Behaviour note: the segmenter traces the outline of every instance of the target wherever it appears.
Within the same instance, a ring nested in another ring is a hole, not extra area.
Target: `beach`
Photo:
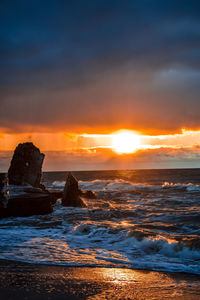
[[[200,295],[200,276],[181,273],[169,273],[146,271],[142,271],[120,268],[64,267],[23,263],[12,261],[0,260],[0,298],[3,299],[199,299]]]

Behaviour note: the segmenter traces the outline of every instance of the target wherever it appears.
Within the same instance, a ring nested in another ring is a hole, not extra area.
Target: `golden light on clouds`
[[[135,151],[141,147],[140,136],[136,134],[131,131],[125,130],[123,130],[113,134],[112,139],[112,143],[111,147],[119,154],[126,154],[135,152]]]
[[[71,151],[71,152],[79,150],[84,151],[93,151],[100,149],[106,149],[116,154],[125,155],[133,154],[139,150],[147,150],[163,148],[169,148],[176,149],[198,147],[200,146],[200,130],[189,130],[183,129],[182,132],[174,134],[158,135],[144,135],[139,132],[124,129],[108,134],[84,134],[69,132],[54,132],[50,133],[40,132],[16,134],[0,133],[0,151],[10,151],[14,150],[18,143],[28,142],[32,142],[43,151]]]
[[[94,134],[75,132],[36,132],[28,133],[8,133],[0,132],[0,167],[1,171],[7,171],[9,166],[13,151],[19,143],[28,142],[33,142],[45,154],[44,169],[48,171],[69,170],[92,170],[150,168],[163,168],[196,167],[200,166],[200,130],[183,130],[179,133],[162,135],[145,135],[137,131],[127,130],[124,129],[106,134]]]
[[[117,154],[123,155],[133,154],[139,150],[150,150],[155,149],[170,148],[175,150],[185,148],[189,149],[200,146],[200,130],[189,130],[183,129],[180,133],[161,135],[144,135],[138,132],[130,130],[120,130],[110,134],[85,134],[79,135],[82,137],[81,146],[85,147],[85,149],[103,148],[112,150]]]

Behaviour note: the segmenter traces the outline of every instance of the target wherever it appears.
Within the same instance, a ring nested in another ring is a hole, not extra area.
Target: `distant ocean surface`
[[[95,171],[73,172],[79,181],[80,188],[84,190],[91,190],[96,193],[97,199],[86,199],[88,208],[70,208],[60,206],[62,201],[58,200],[53,213],[45,216],[34,216],[23,218],[11,218],[0,220],[0,259],[8,259],[25,262],[56,265],[77,266],[126,267],[127,268],[200,274],[200,169],[179,169],[175,170],[139,170],[117,171]],[[43,181],[49,190],[63,190],[67,172],[48,172],[43,174]]]

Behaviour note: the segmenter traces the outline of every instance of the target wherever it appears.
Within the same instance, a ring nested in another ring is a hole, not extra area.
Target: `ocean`
[[[126,170],[104,171],[89,171],[73,172],[79,183],[81,189],[94,191],[97,199],[85,199],[88,208],[80,208],[62,207],[59,199],[55,205],[53,213],[47,215],[22,218],[13,217],[0,220],[0,259],[5,259],[40,264],[71,266],[87,266],[114,267],[173,272],[183,272],[195,274],[200,274],[200,169],[180,169],[166,170]],[[43,182],[49,190],[56,191],[63,190],[67,172],[45,172],[43,176]]]

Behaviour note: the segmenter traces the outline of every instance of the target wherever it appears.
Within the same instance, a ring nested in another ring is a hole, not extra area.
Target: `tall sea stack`
[[[14,185],[30,185],[34,187],[39,187],[40,185],[41,178],[42,174],[42,166],[45,154],[41,153],[40,151],[37,147],[32,144],[34,143],[26,142],[28,143],[23,143],[18,145],[15,150],[14,153],[8,172],[8,180],[9,184]]]

